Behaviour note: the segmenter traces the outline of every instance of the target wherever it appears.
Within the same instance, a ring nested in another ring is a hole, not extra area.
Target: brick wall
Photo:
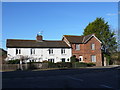
[[[76,55],[76,56],[79,60],[79,56],[83,56],[83,61],[86,62],[90,63],[91,62],[96,64],[96,66],[102,66],[102,62],[101,49],[101,45],[99,41],[94,37],[93,37],[87,42],[85,43],[87,44],[80,44],[80,50],[75,50],[75,44],[72,44],[72,54],[75,55]],[[91,59],[91,55],[95,55],[96,57],[96,62],[92,62]],[[91,44],[94,43],[95,45],[95,50],[92,50],[91,48]]]

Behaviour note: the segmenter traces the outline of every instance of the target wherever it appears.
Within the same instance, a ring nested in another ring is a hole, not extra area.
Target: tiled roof
[[[85,36],[81,36],[69,35],[64,35],[65,38],[71,43],[83,43],[90,38],[93,34],[92,34]]]
[[[20,48],[71,48],[63,41],[56,41],[44,40],[40,42],[41,41],[33,40],[27,40],[13,39],[7,39],[7,45],[6,46],[10,48],[14,47],[15,49],[15,47]]]

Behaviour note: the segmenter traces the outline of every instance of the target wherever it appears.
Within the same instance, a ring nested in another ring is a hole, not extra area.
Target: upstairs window
[[[31,54],[35,54],[35,49],[31,49]]]
[[[49,49],[49,54],[53,54],[53,49]]]
[[[21,49],[16,49],[16,55],[19,54],[21,54]]]
[[[96,56],[95,55],[91,55],[91,60],[92,62],[96,62]]]
[[[65,49],[61,49],[61,54],[65,54]]]
[[[80,50],[80,44],[76,44],[75,47],[76,50]]]
[[[94,50],[95,50],[95,44],[92,43],[91,45],[91,49]]]

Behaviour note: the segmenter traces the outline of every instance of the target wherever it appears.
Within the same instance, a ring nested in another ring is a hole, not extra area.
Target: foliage
[[[43,63],[49,63],[49,61],[45,60],[43,61],[41,62]]]
[[[72,67],[72,63],[68,62],[63,62],[53,63],[49,62],[48,65],[49,68],[61,68],[65,67],[69,68]]]
[[[70,61],[73,63],[74,61],[75,63],[77,59],[75,55],[74,55],[70,57]]]
[[[73,67],[91,67],[97,65],[93,63],[89,63],[79,62],[75,62],[74,64],[73,62]]]
[[[110,25],[109,27],[108,22],[104,22],[106,21],[102,18],[96,18],[96,20],[88,24],[86,28],[84,29],[84,33],[82,34],[86,35],[93,34],[94,33],[97,38],[102,42],[102,52],[105,54],[110,56],[112,53],[116,52],[117,48],[117,44],[115,36],[115,33],[110,30]],[[108,57],[107,59],[109,59]]]
[[[94,63],[87,63],[87,66],[92,67],[92,66],[96,66],[96,64]]]
[[[20,60],[18,59],[14,60],[10,60],[6,63],[11,64],[19,64],[20,62]]]
[[[120,64],[120,52],[116,52],[112,54],[111,57],[111,64]]]

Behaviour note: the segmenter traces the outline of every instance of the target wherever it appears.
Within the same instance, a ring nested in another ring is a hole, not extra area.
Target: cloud
[[[110,16],[119,15],[116,13],[110,13],[106,14],[106,15]],[[119,13],[120,13],[120,12],[119,11]]]

